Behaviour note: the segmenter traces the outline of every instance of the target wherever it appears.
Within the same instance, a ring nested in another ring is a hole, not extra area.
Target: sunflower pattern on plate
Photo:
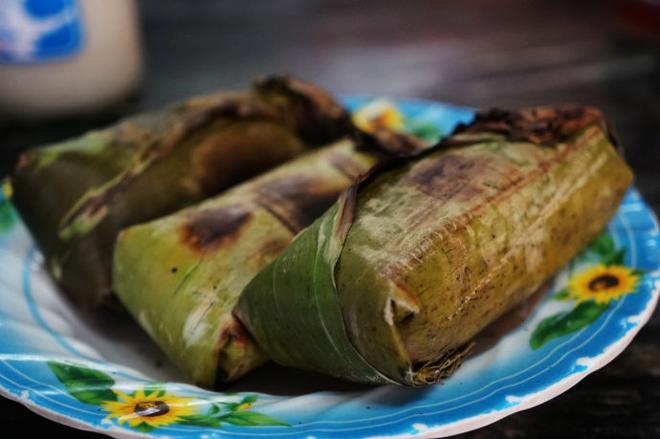
[[[380,98],[371,101],[354,111],[352,118],[356,126],[365,132],[372,133],[382,130],[390,130],[413,135],[421,139],[428,144],[433,144],[443,135],[436,125],[420,119],[406,117],[402,111],[391,100]]]
[[[116,418],[120,424],[127,424],[131,427],[138,428],[143,424],[148,428],[157,428],[164,425],[168,425],[183,421],[185,417],[196,414],[195,406],[196,398],[181,397],[170,394],[163,390],[150,390],[138,389],[134,392],[127,394],[114,389],[117,396],[117,401],[106,401],[100,405],[108,412],[108,419]]]
[[[109,422],[116,421],[119,425],[131,428],[142,433],[148,433],[156,429],[175,424],[202,427],[221,428],[223,424],[235,425],[244,427],[257,426],[289,426],[289,424],[261,413],[250,410],[258,399],[257,395],[218,394],[218,398],[207,398],[196,396],[182,396],[168,391],[164,384],[156,382],[149,382],[139,386],[132,385],[132,389],[123,388],[111,376],[100,370],[74,363],[62,362],[49,362],[48,366],[70,395],[81,402],[99,407],[108,414],[105,419]]]
[[[623,295],[631,293],[635,290],[640,276],[636,271],[627,267],[618,265],[607,266],[602,264],[598,264],[583,271],[575,275],[571,278],[568,290],[571,297],[579,303],[592,300],[599,304],[607,304],[611,301],[620,299]]]
[[[559,301],[574,301],[574,307],[569,311],[561,312],[550,316],[541,321],[531,335],[530,342],[531,349],[538,349],[550,341],[570,334],[580,330],[597,320],[609,308],[611,303],[620,299],[624,296],[635,292],[644,272],[624,265],[625,250],[617,248],[610,233],[604,232],[594,240],[590,244],[569,266],[569,277],[566,287],[553,294],[552,299]]]

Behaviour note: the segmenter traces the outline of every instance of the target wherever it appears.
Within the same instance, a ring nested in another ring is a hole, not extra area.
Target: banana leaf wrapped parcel
[[[119,229],[165,215],[208,197],[291,158],[316,145],[326,144],[347,134],[350,128],[350,117],[329,95],[309,83],[273,75],[256,82],[252,90],[193,98],[160,111],[132,117],[106,129],[89,133],[80,137],[44,148],[29,150],[20,159],[12,178],[15,205],[35,238],[45,258],[48,269],[61,288],[80,304],[91,307],[112,302],[110,269],[114,241]]]
[[[346,138],[334,144],[308,153],[202,203],[160,219],[125,229],[119,234],[114,255],[113,280],[117,296],[133,316],[176,365],[197,384],[206,387],[233,380],[252,370],[267,359],[232,314],[239,294],[251,278],[283,251],[296,234],[324,212],[346,188],[375,164],[399,154],[414,154],[423,147],[422,143],[404,135],[378,133],[378,137]]]
[[[601,113],[589,107],[542,107],[520,111],[495,110],[479,114],[471,124],[459,128],[429,153],[377,172],[344,192],[337,203],[298,236],[284,252],[248,284],[240,297],[236,314],[263,352],[279,364],[317,371],[358,382],[423,386],[450,376],[469,350],[471,340],[481,329],[535,291],[550,276],[565,264],[609,222],[632,179],[631,171],[616,150],[614,139]]]

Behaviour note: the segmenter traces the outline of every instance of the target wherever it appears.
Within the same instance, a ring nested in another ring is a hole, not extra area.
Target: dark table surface
[[[113,114],[93,118],[26,125],[5,124],[0,130],[0,176],[7,174],[19,152],[29,146],[59,140],[108,123],[124,113],[150,108],[193,94],[226,87],[240,87],[258,73],[289,72],[340,93],[363,93],[427,98],[479,107],[515,107],[571,101],[595,105],[603,109],[614,123],[637,176],[636,185],[657,212],[660,208],[660,51],[657,45],[630,32],[607,4],[600,1],[514,1],[510,0],[444,1],[361,1],[287,0],[275,2],[171,1],[141,0],[147,69],[139,96]],[[463,436],[468,438],[533,437],[635,438],[660,436],[660,320],[657,312],[628,348],[616,360],[555,399]],[[0,423],[27,434],[47,429],[51,435],[60,433],[67,437],[89,436],[40,418],[15,402],[0,399]]]

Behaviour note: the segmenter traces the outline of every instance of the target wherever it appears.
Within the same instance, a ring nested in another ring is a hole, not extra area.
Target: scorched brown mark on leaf
[[[258,91],[267,96],[288,97],[290,107],[289,111],[293,114],[297,131],[305,138],[314,143],[322,144],[330,141],[335,138],[338,131],[344,133],[349,132],[352,126],[349,115],[344,108],[334,101],[332,97],[313,85],[285,76],[273,75],[268,77],[257,80],[254,85]]]
[[[395,157],[412,157],[419,154],[427,149],[425,143],[421,140],[413,135],[399,133],[386,129],[382,129],[370,134],[356,130],[355,136],[359,139],[358,144],[358,148],[370,151],[375,151],[391,159]]]
[[[406,179],[423,192],[433,197],[444,200],[450,199],[459,193],[465,191],[470,184],[471,177],[474,173],[473,170],[480,165],[477,161],[460,156],[451,154],[443,156],[438,159],[425,164],[412,172]]]
[[[549,146],[566,140],[588,126],[594,124],[598,124],[607,132],[608,124],[599,110],[589,107],[582,107],[571,105],[556,107],[549,107],[525,109],[517,111],[505,110],[496,108],[478,113],[470,124],[461,124],[455,129],[454,134],[466,132],[473,133],[493,132],[505,135],[511,141],[524,141],[536,144]],[[611,141],[616,144],[615,138],[609,133]]]
[[[267,258],[268,259],[277,257],[279,255],[288,247],[289,241],[288,239],[277,238],[272,240],[267,241],[260,245],[259,249],[258,256],[261,259]]]
[[[354,160],[354,158],[345,154],[338,153],[336,154],[332,154],[329,158],[329,164],[335,169],[351,180],[356,179],[360,174],[364,172],[364,166]]]
[[[257,202],[277,218],[289,229],[294,233],[309,225],[335,202],[343,187],[336,185],[325,187],[312,176],[302,175],[292,175],[270,181],[258,190]]]
[[[192,154],[192,171],[189,178],[192,186],[198,185],[202,193],[209,194],[217,193],[219,188],[228,187],[266,170],[271,164],[282,162],[289,158],[293,151],[301,150],[305,147],[288,131],[278,129],[273,125],[254,123],[251,129],[240,131],[223,130],[222,136],[210,136],[206,141],[201,143]],[[282,150],[268,148],[273,144],[281,145]],[[227,157],[234,150],[233,162],[228,162]],[[254,129],[257,125],[261,129]],[[256,149],[256,145],[262,146]],[[285,151],[291,151],[288,155]]]
[[[214,209],[197,212],[185,223],[182,226],[182,241],[191,248],[197,251],[204,251],[221,247],[239,238],[241,229],[248,223],[251,218],[251,213],[247,211],[240,205],[232,205]]]

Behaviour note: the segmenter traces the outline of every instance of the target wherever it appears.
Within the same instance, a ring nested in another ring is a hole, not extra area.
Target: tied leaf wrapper
[[[47,267],[56,281],[77,303],[90,307],[113,302],[110,268],[115,237],[122,228],[163,216],[204,199],[304,152],[311,147],[329,142],[346,135],[352,129],[348,115],[329,95],[312,85],[287,77],[271,76],[257,81],[251,91],[197,97],[159,111],[130,118],[106,129],[92,132],[72,140],[43,148],[30,150],[22,155],[12,177],[14,192],[13,201],[44,255]]]
[[[263,363],[267,358],[235,318],[233,312],[238,296],[248,282],[264,267],[282,252],[297,233],[312,222],[336,201],[337,197],[361,175],[376,165],[399,155],[417,154],[423,147],[422,143],[404,135],[391,134],[386,141],[361,134],[306,154],[200,204],[160,219],[125,229],[117,240],[113,270],[115,290],[122,303],[178,367],[199,385],[209,387],[234,380]]]
[[[286,250],[247,285],[240,298],[236,314],[264,352],[279,364],[327,373],[343,379],[368,383],[391,382],[411,386],[429,385],[450,376],[469,351],[471,339],[483,328],[534,292],[550,276],[579,252],[610,220],[632,179],[631,171],[616,150],[604,118],[596,109],[577,107],[543,108],[513,112],[498,110],[479,114],[472,124],[459,127],[453,135],[422,156],[382,170],[349,189],[330,210],[300,234]]]

